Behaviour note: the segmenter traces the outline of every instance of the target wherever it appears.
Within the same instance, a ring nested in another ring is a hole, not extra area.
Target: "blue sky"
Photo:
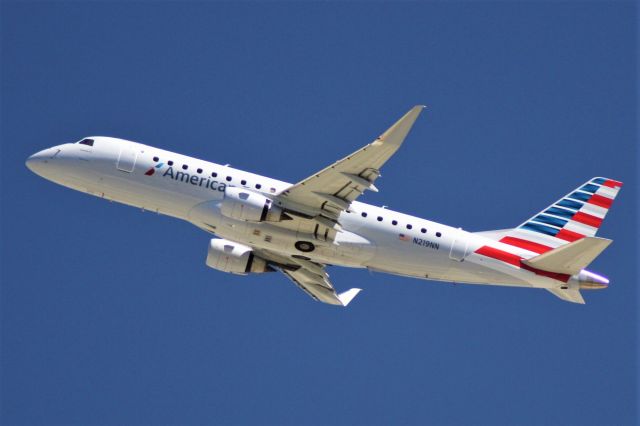
[[[636,7],[634,2],[276,3],[26,2],[2,2],[1,30],[2,338],[2,423],[7,424],[581,424],[635,424],[637,420],[637,269]],[[414,104],[429,105],[404,145],[384,169],[377,194],[368,193],[363,200],[474,231],[512,227],[593,176],[605,176],[626,182],[599,235],[616,240],[591,267],[613,280],[607,291],[585,293],[587,306],[564,303],[543,291],[436,283],[333,267],[329,273],[339,290],[357,286],[365,289],[346,310],[314,303],[281,275],[238,277],[207,269],[204,263],[209,236],[189,224],[87,196],[43,180],[25,169],[24,159],[37,150],[90,135],[107,135],[129,139],[294,182],[371,141]]]

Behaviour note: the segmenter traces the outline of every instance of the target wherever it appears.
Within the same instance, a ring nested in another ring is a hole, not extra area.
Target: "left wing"
[[[380,169],[387,160],[398,150],[424,107],[420,105],[413,108],[373,142],[315,174],[301,181],[279,194],[279,203],[286,208],[306,214],[309,218],[314,217],[322,223],[324,218],[336,222],[341,212],[348,209],[351,203],[367,189],[378,192],[374,185],[374,181],[380,176]],[[325,219],[324,224],[330,224]]]
[[[272,265],[276,267],[290,279],[302,290],[315,300],[324,303],[341,306],[347,306],[351,301],[362,289],[353,288],[338,295],[330,281],[324,265],[307,260],[288,257],[266,250],[258,249],[256,251],[259,256],[268,260]]]
[[[280,270],[293,281],[297,286],[314,299],[321,302],[341,306],[347,306],[350,302],[362,289],[354,288],[342,293],[337,294],[328,278],[328,274],[323,270],[323,274],[319,275],[303,267],[293,271],[282,269]]]

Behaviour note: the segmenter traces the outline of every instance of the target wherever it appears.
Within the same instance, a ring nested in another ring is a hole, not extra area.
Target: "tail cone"
[[[580,286],[580,289],[585,289],[590,290],[607,288],[609,283],[608,279],[604,277],[594,273],[586,270],[582,270],[579,275],[578,278]]]

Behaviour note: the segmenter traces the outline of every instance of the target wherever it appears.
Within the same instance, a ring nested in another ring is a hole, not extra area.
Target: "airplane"
[[[374,141],[331,165],[294,184],[123,139],[96,136],[42,150],[26,159],[26,166],[37,175],[64,186],[102,198],[185,220],[215,236],[208,244],[206,265],[219,271],[243,275],[280,271],[314,300],[332,305],[347,306],[361,290],[357,287],[337,294],[326,268],[333,265],[437,281],[546,289],[564,301],[585,304],[580,290],[602,289],[608,287],[609,279],[585,269],[612,241],[595,235],[623,183],[604,177],[594,177],[514,228],[479,232],[471,232],[355,200],[367,190],[378,192],[375,183],[384,164],[399,149],[424,107],[419,105],[414,107]]]

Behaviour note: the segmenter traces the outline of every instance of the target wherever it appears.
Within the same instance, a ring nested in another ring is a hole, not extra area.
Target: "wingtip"
[[[356,288],[352,288],[338,295],[338,298],[342,304],[342,306],[346,307],[358,294],[363,289]]]
[[[407,112],[398,120],[381,135],[378,137],[378,141],[383,142],[386,144],[391,145],[400,146],[408,134],[424,108],[424,105],[417,105]]]

